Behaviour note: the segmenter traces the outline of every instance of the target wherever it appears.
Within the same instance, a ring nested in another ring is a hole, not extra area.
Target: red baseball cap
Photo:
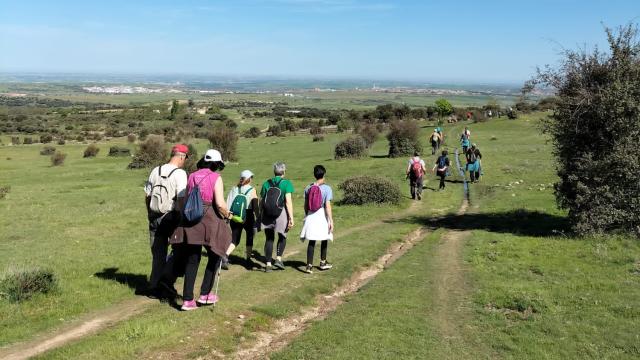
[[[171,152],[172,154],[179,153],[183,153],[187,155],[188,157],[189,150],[187,146],[183,144],[177,144],[172,147]]]

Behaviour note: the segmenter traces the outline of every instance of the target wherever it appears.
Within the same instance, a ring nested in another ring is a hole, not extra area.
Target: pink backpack
[[[312,184],[308,191],[307,196],[307,208],[311,214],[312,213],[317,211],[323,207],[322,193],[319,185]]]

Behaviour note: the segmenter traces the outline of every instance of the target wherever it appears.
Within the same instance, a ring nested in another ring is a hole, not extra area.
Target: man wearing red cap
[[[171,151],[171,157],[168,163],[157,167],[152,170],[144,189],[146,194],[146,203],[149,222],[150,244],[152,256],[152,266],[149,283],[148,295],[159,296],[160,292],[158,286],[163,274],[166,263],[168,248],[168,239],[178,225],[180,217],[179,206],[186,194],[187,174],[182,168],[188,155],[188,147],[182,144],[176,144]]]

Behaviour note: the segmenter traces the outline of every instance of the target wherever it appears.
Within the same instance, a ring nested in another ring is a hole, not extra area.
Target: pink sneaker
[[[200,295],[199,299],[197,300],[198,304],[204,305],[208,305],[217,303],[219,299],[217,295],[213,294],[208,294],[206,295]]]
[[[182,311],[186,311],[195,310],[198,308],[196,302],[197,301],[191,300],[189,301],[184,301],[182,306],[181,309]]]

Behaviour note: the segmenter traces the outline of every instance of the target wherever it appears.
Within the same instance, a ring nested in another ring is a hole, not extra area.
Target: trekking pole
[[[222,259],[221,257],[219,267],[216,275],[215,282],[215,290],[216,300],[218,297],[218,291],[219,287],[220,277],[222,263]],[[216,306],[217,301],[212,305]]]

